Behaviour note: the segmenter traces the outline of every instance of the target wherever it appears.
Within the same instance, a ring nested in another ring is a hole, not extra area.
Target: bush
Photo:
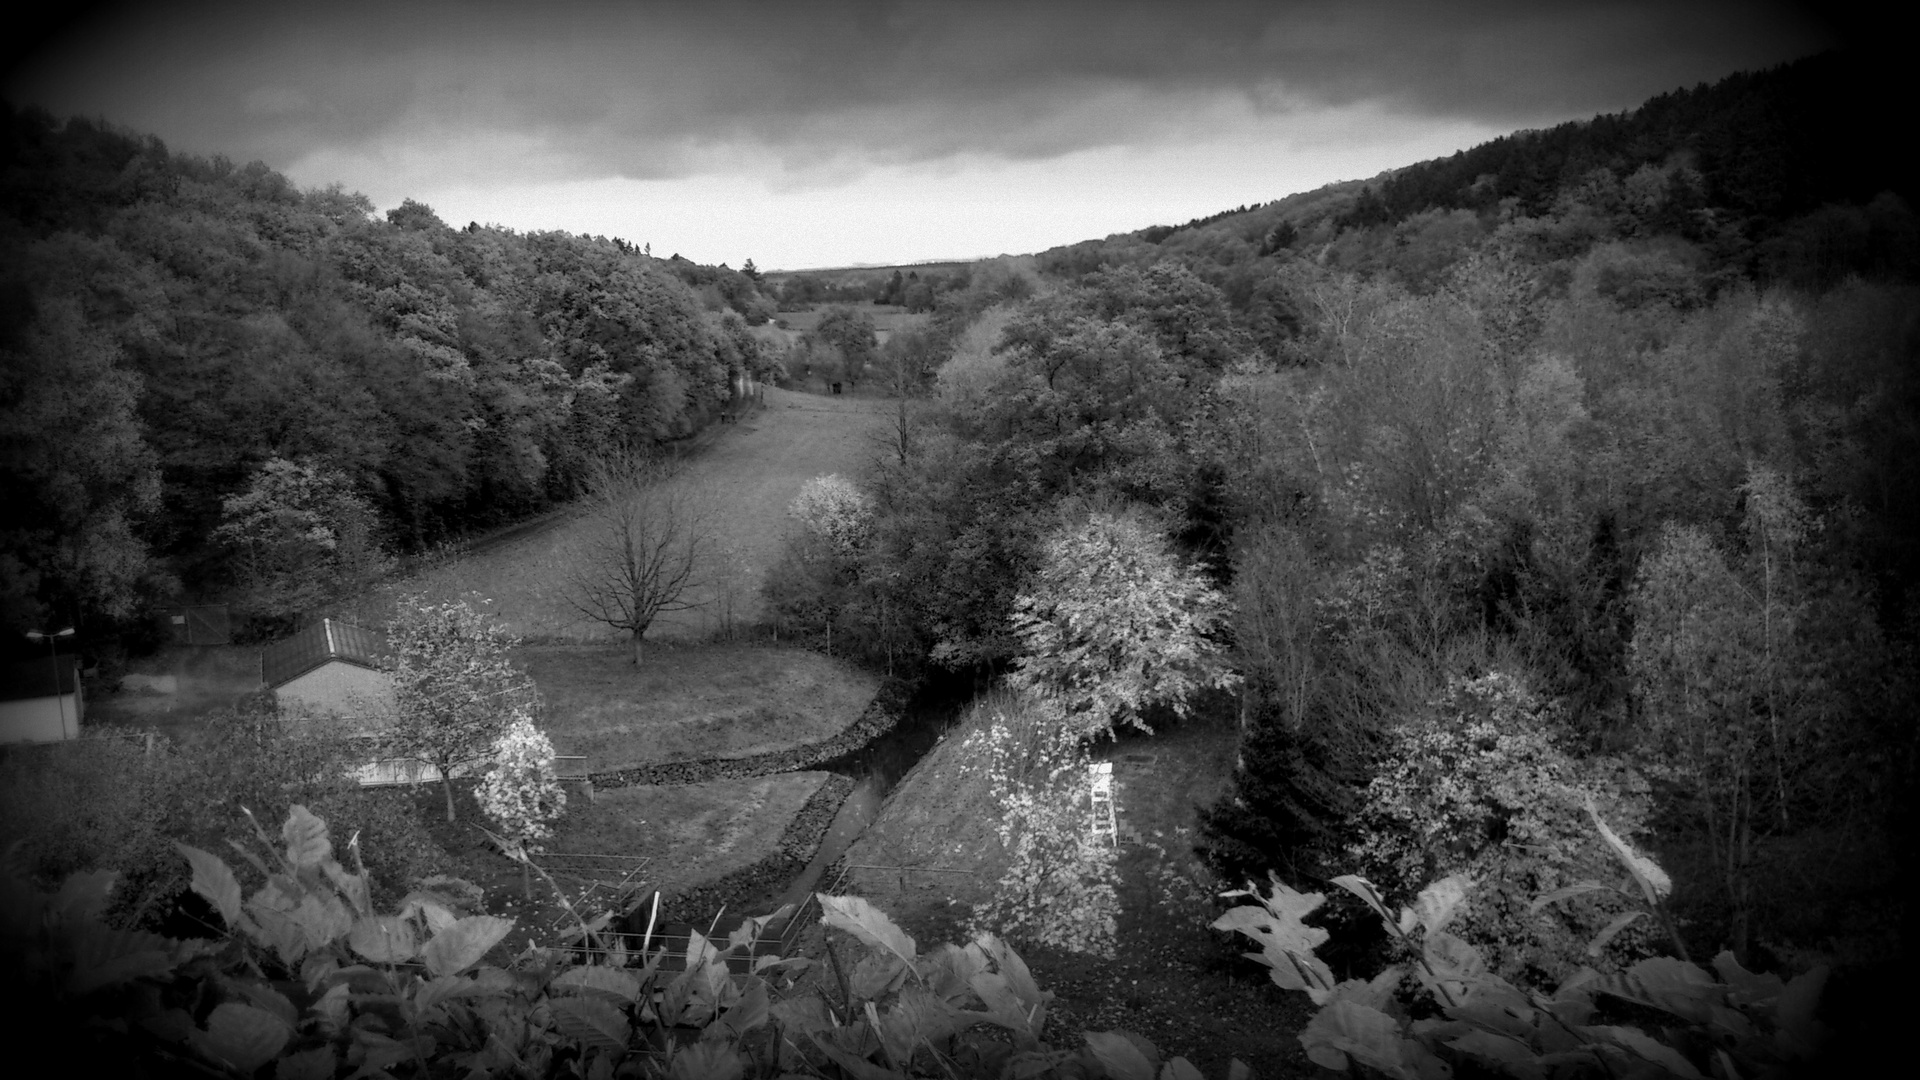
[[[225,848],[228,838],[252,833],[248,812],[261,822],[280,820],[295,803],[326,807],[350,836],[362,832],[370,868],[379,863],[380,880],[404,884],[438,868],[437,850],[420,825],[410,801],[361,790],[346,774],[357,750],[330,718],[280,714],[256,708],[227,710],[211,716],[200,739],[190,744],[139,740],[91,735],[70,743],[16,750],[0,766],[0,833],[21,844],[22,865],[37,879],[49,883],[76,871],[111,870],[121,875],[108,914],[120,925],[155,927],[165,921],[189,880],[171,842],[185,841],[209,848]]]
[[[114,896],[116,917],[138,920],[164,897],[170,897],[186,883],[183,871],[169,844],[170,806],[189,785],[187,764],[163,750],[149,755],[141,742],[89,734],[73,742],[11,749],[0,764],[0,832],[17,851],[16,864],[38,881],[55,882],[75,872],[103,869],[121,870],[124,880]]]
[[[263,829],[240,853],[271,879],[250,895],[221,856],[183,844],[177,847],[212,934],[189,940],[111,931],[100,918],[117,884],[113,873],[76,874],[48,892],[0,865],[0,968],[10,976],[9,1018],[41,1044],[58,1047],[74,1075],[336,1077],[630,1077],[643,1080],[809,1075],[994,1077],[1199,1076],[1183,1058],[1161,1064],[1150,1042],[1118,1032],[1093,1032],[1058,1048],[1041,1041],[1053,995],[1040,990],[1019,956],[992,935],[924,951],[890,919],[858,897],[817,895],[823,920],[836,934],[833,970],[854,972],[833,994],[799,978],[812,959],[753,956],[750,975],[731,970],[770,925],[793,911],[747,920],[721,947],[695,935],[667,971],[667,947],[634,949],[601,933],[606,919],[579,928],[594,963],[573,965],[551,950],[531,948],[502,965],[514,920],[468,912],[480,890],[460,879],[432,879],[391,907],[371,901],[373,882],[337,857],[327,822],[296,804],[274,840]],[[861,948],[843,969],[845,937]],[[1228,1076],[1247,1075],[1235,1061]]]
[[[1063,718],[1053,704],[1027,701],[996,714],[989,730],[969,735],[961,756],[987,772],[995,804],[1002,808],[997,834],[1010,862],[990,901],[973,911],[973,924],[983,932],[994,931],[1013,939],[1108,957],[1114,954],[1118,910],[1116,856],[1113,846],[1089,833],[1088,756],[1078,737],[1061,733]]]
[[[427,829],[413,792],[406,787],[374,788],[351,787],[317,800],[311,808],[329,821],[352,844],[371,879],[374,902],[384,905],[395,903],[423,879],[451,869],[449,858]]]
[[[1451,679],[1447,693],[1426,712],[1389,734],[1385,769],[1367,786],[1351,855],[1389,895],[1412,896],[1425,882],[1463,872],[1477,883],[1467,899],[1461,923],[1485,943],[1491,968],[1510,980],[1553,986],[1588,958],[1614,964],[1630,959],[1646,944],[1644,930],[1616,937],[1609,951],[1589,958],[1586,945],[1620,908],[1616,895],[1591,893],[1538,913],[1530,910],[1533,898],[1585,880],[1606,878],[1614,858],[1594,832],[1586,807],[1588,797],[1625,838],[1640,833],[1649,810],[1646,783],[1619,759],[1575,759],[1561,750],[1552,733],[1558,708],[1537,698],[1519,678],[1493,671],[1483,676]]]

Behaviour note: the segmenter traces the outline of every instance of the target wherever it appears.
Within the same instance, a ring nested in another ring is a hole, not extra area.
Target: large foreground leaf
[[[348,944],[355,952],[369,960],[379,963],[401,963],[413,959],[418,950],[415,932],[411,923],[397,916],[382,915],[361,918],[355,921],[348,937]]]
[[[294,804],[290,808],[287,820],[283,825],[282,833],[288,861],[301,870],[317,869],[327,860],[331,858],[332,850],[327,827],[323,820],[310,812],[304,805]]]
[[[291,1029],[272,1013],[252,1006],[228,1002],[216,1006],[208,1019],[206,1030],[193,1038],[194,1046],[204,1054],[245,1074],[250,1074],[277,1055],[291,1037]]]
[[[585,1047],[602,1049],[611,1052],[624,1050],[631,1035],[631,1027],[622,1012],[606,1001],[590,997],[572,995],[550,999],[548,1004],[556,1024],[562,1031]]]
[[[916,943],[887,916],[864,899],[857,896],[836,897],[818,893],[825,924],[850,932],[868,944],[891,952],[910,966],[916,957]]]
[[[1327,1068],[1342,1071],[1347,1070],[1349,1058],[1397,1080],[1438,1080],[1451,1074],[1449,1067],[1418,1042],[1403,1036],[1397,1021],[1378,1010],[1349,1000],[1335,999],[1320,1010],[1299,1037],[1311,1060]]]
[[[436,976],[457,974],[476,963],[512,930],[514,920],[482,915],[459,919],[435,933],[423,951],[423,958],[429,970]]]
[[[188,860],[192,870],[191,889],[210,903],[221,916],[229,930],[238,930],[243,926],[242,891],[236,877],[224,861],[208,852],[176,841],[175,847]]]

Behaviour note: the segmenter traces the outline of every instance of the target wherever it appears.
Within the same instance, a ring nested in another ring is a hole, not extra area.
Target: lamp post
[[[57,639],[75,635],[75,628],[71,626],[56,632],[28,631],[25,635],[31,640],[37,641],[44,640],[49,644],[50,658],[54,681],[56,704],[59,711],[63,738],[68,735],[64,712],[64,695],[60,685],[57,655]]]

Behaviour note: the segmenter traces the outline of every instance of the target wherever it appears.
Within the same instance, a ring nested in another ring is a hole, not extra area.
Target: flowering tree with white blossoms
[[[975,930],[1110,958],[1114,955],[1118,899],[1114,885],[1117,855],[1111,843],[1089,832],[1088,755],[1080,739],[1064,736],[1057,703],[1028,700],[1016,708],[997,712],[989,729],[969,736],[962,757],[987,771],[995,805],[1002,809],[997,835],[1010,861],[990,900],[972,912]]]
[[[562,814],[566,803],[565,793],[557,779],[554,768],[555,752],[550,740],[524,711],[517,711],[493,745],[493,762],[476,789],[476,799],[483,812],[498,826],[509,856],[522,863],[524,877],[528,854],[540,852],[544,840],[551,836],[550,822]]]
[[[871,535],[874,515],[874,501],[854,483],[836,474],[828,474],[807,480],[788,508],[789,516],[801,524],[807,534],[825,546],[834,557],[842,560],[851,558]]]
[[[486,600],[429,601],[422,593],[403,596],[388,630],[395,716],[386,737],[392,756],[412,758],[433,767],[441,780],[449,823],[457,820],[451,782],[456,772],[488,760],[496,740],[512,716],[535,706],[538,690],[506,655],[518,641],[503,622],[485,610]]]

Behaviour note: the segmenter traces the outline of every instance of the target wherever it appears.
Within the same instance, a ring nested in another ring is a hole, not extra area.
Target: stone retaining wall
[[[914,686],[906,681],[889,677],[853,724],[833,738],[806,746],[738,758],[714,759],[648,765],[591,774],[595,787],[686,784],[808,770],[863,748],[898,725]],[[750,865],[693,888],[662,897],[662,914],[670,921],[697,923],[708,921],[722,908],[786,885],[807,867],[855,783],[851,777],[831,773],[786,826],[774,852]]]
[[[898,679],[887,679],[854,723],[837,735],[818,743],[743,757],[659,763],[593,773],[590,778],[596,787],[688,784],[717,779],[741,779],[810,769],[859,749],[892,729],[898,722],[911,691],[910,684]]]

